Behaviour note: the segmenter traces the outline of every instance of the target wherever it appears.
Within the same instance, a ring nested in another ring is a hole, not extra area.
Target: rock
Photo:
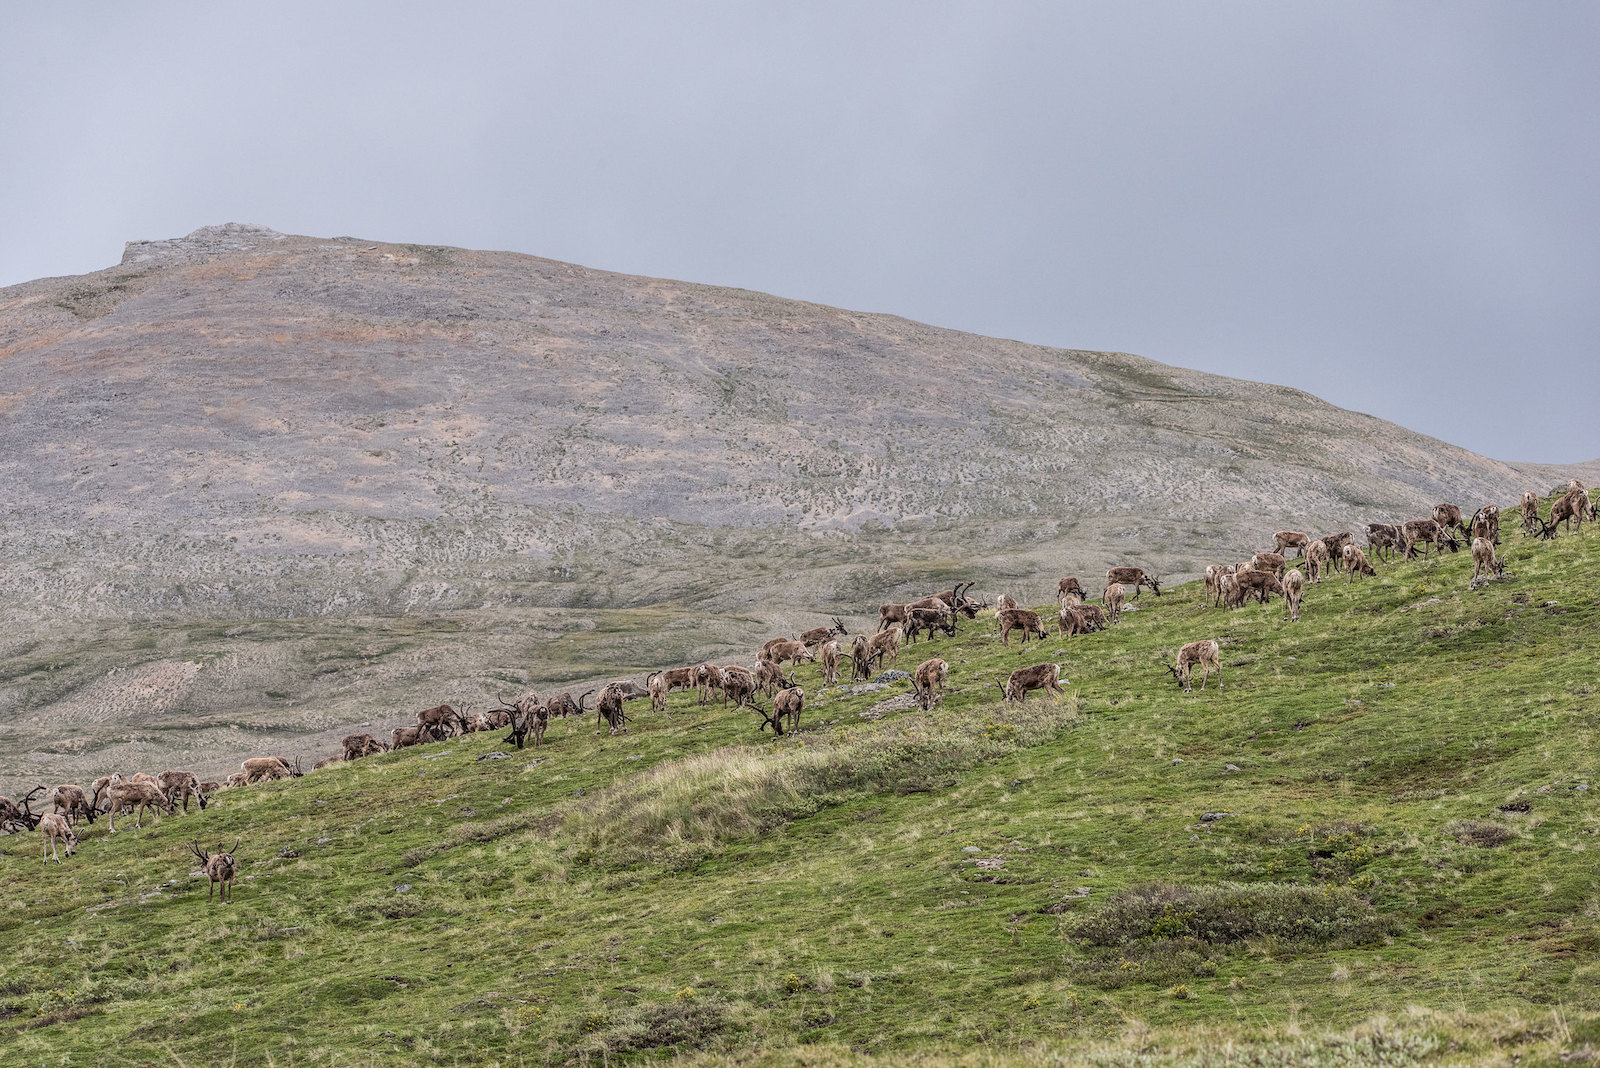
[[[884,684],[896,681],[906,681],[912,679],[912,674],[903,671],[891,669],[882,672],[873,680],[873,683]]]
[[[1214,822],[1232,815],[1230,812],[1209,812],[1201,814],[1201,822]],[[1232,764],[1228,766],[1232,769]]]
[[[869,682],[856,685],[850,687],[849,692],[854,695],[876,692],[886,688],[885,684],[874,682]]]
[[[1237,766],[1230,763],[1225,763],[1225,770],[1228,772],[1239,772],[1241,769]]]
[[[860,715],[866,718],[877,718],[884,714],[892,712],[906,711],[917,707],[916,697],[911,694],[903,694],[879,703]]]
[[[977,852],[981,852],[980,847],[972,846],[965,846],[962,851],[972,853]]]
[[[205,263],[227,254],[251,251],[262,245],[284,240],[286,236],[262,225],[227,223],[202,227],[183,237],[160,240],[126,242],[122,264],[146,267],[166,267],[178,265]]]
[[[505,759],[509,754],[498,751],[487,752],[476,757],[476,761]]]
[[[412,888],[412,884],[399,884],[394,889],[396,893],[404,893],[409,892]]]

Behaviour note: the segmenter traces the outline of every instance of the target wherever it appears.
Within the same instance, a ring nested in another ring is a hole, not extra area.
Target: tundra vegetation
[[[0,840],[0,1045],[9,1063],[486,1065],[643,1063],[680,1053],[696,1064],[1014,1064],[1198,1065],[1230,1043],[1237,1064],[1571,1064],[1600,1044],[1596,831],[1600,541],[1588,532],[1502,541],[1503,576],[1473,588],[1470,553],[1400,559],[1363,581],[1307,587],[1301,621],[1288,625],[1278,604],[1212,609],[1199,582],[1164,588],[1114,628],[1003,646],[989,614],[918,646],[949,665],[940,704],[911,708],[909,680],[820,687],[821,665],[803,662],[804,727],[775,737],[750,710],[675,690],[659,717],[636,705],[626,734],[611,734],[589,715],[553,718],[540,748],[516,753],[497,732],[469,734],[223,791],[188,816],[154,813],[148,826],[78,823],[76,853],[41,866],[38,829]],[[209,907],[190,845],[242,838],[232,905]],[[1185,643],[1217,640],[1227,688],[1182,693],[1166,670]],[[1015,669],[1059,661],[1066,694],[1003,703],[998,688]],[[853,624],[873,628],[874,605]]]

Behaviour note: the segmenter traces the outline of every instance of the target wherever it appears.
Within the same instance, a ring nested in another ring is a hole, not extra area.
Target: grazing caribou
[[[1194,665],[1199,665],[1203,671],[1201,691],[1204,691],[1206,683],[1213,669],[1217,672],[1219,683],[1218,690],[1222,688],[1219,644],[1214,640],[1201,640],[1186,644],[1179,651],[1176,666],[1165,665],[1166,669],[1179,681],[1185,693],[1191,692],[1191,672]]]
[[[931,709],[942,701],[942,688],[949,671],[948,663],[942,659],[935,658],[924,661],[913,674],[913,683],[919,707],[926,711]]]
[[[1106,576],[1106,586],[1117,583],[1134,588],[1133,600],[1137,600],[1143,587],[1148,586],[1157,597],[1161,595],[1159,579],[1148,574],[1141,568],[1129,566],[1121,566],[1109,569]]]
[[[1037,613],[1030,610],[1016,609],[1002,612],[998,616],[1001,630],[1002,645],[1008,647],[1008,638],[1010,631],[1020,629],[1024,645],[1030,636],[1036,636],[1041,639],[1047,638],[1047,633]]]
[[[1060,663],[1044,663],[1014,670],[1003,685],[996,681],[1005,702],[1024,703],[1028,693],[1034,690],[1045,690],[1054,699],[1063,693],[1059,683],[1071,681],[1060,677]]]

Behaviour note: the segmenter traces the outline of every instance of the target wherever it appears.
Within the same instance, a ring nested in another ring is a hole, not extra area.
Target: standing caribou
[[[231,886],[237,871],[237,863],[233,855],[241,839],[237,838],[233,847],[226,851],[222,851],[222,844],[219,840],[217,853],[213,854],[203,849],[196,840],[190,842],[189,847],[194,856],[200,861],[204,873],[208,879],[208,901],[212,900],[220,884],[221,889],[220,898],[223,904],[231,904]]]

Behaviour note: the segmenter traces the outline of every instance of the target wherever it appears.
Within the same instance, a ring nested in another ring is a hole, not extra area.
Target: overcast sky
[[[113,265],[125,240],[167,237],[223,221],[258,222],[286,232],[517,250],[617,271],[733,285],[1043,344],[1128,351],[1208,371],[1287,384],[1502,459],[1566,462],[1600,458],[1600,4],[1566,3],[976,3],[294,4],[10,3],[0,15],[0,285]]]

